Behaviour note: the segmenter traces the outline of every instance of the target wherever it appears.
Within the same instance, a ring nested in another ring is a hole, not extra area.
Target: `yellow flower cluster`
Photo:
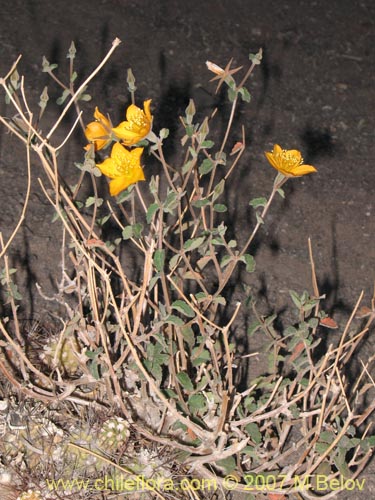
[[[113,127],[110,119],[103,115],[96,106],[94,115],[95,121],[88,124],[85,130],[85,134],[87,139],[93,146],[96,152],[103,149],[113,141],[117,141],[112,148],[110,156],[97,166],[103,174],[110,178],[110,195],[115,196],[132,184],[145,179],[144,173],[140,163],[143,148],[137,147],[130,150],[123,146],[131,147],[147,137],[151,130],[152,124],[152,116],[150,111],[151,99],[144,102],[143,110],[133,104],[128,107],[126,113],[126,120],[120,123],[117,127]],[[90,149],[90,144],[84,149]]]

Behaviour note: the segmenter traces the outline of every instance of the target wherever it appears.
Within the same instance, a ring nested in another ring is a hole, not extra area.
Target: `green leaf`
[[[175,254],[169,261],[169,269],[172,270],[176,265],[180,258],[180,256],[179,254]]]
[[[256,267],[256,263],[254,258],[253,256],[249,254],[246,254],[243,256],[246,264],[246,271],[250,273],[254,272]]]
[[[302,304],[300,298],[297,293],[291,290],[289,290],[289,293],[294,303],[298,309],[300,309]]]
[[[215,204],[213,207],[214,211],[219,212],[226,212],[227,210],[227,206],[223,204]]]
[[[90,207],[90,206],[95,204],[98,207],[102,206],[103,200],[102,198],[95,198],[93,195],[92,197],[88,197],[86,200],[85,205],[86,208]]]
[[[184,164],[182,168],[182,172],[184,175],[191,170],[192,167],[195,162],[193,161],[195,160],[189,160],[188,162]]]
[[[67,98],[70,94],[70,90],[66,89],[65,89],[62,94],[56,101],[56,102],[58,105],[62,105],[66,100]]]
[[[251,100],[251,96],[248,90],[244,87],[243,87],[239,89],[239,92],[243,101],[249,103]]]
[[[203,351],[199,345],[198,347],[194,348],[192,352],[191,362],[193,367],[199,366],[211,360],[211,354],[205,348]]]
[[[172,314],[166,317],[165,322],[166,323],[170,324],[174,324],[176,326],[180,326],[178,327],[184,326],[184,321],[180,318],[179,317]]]
[[[234,102],[235,99],[237,95],[237,91],[235,89],[229,88],[228,91],[228,97],[230,101],[230,102]]]
[[[233,258],[229,255],[224,255],[222,259],[221,258],[220,267],[223,268],[229,264],[232,259]]]
[[[154,265],[158,272],[162,272],[164,268],[165,258],[165,250],[163,249],[157,249],[154,254],[153,259]]]
[[[151,289],[152,290],[159,279],[160,277],[160,273],[156,274],[151,278],[149,284],[148,289],[151,293]]]
[[[205,236],[203,236],[196,238],[192,239],[188,239],[184,244],[184,250],[188,250],[191,251],[201,246],[205,240]]]
[[[215,186],[213,196],[212,198],[214,202],[222,193],[223,193],[225,184],[225,180],[223,179]]]
[[[330,444],[334,441],[335,437],[335,435],[333,432],[329,431],[322,431],[319,436],[319,442],[322,442]]]
[[[195,299],[196,299],[198,303],[206,300],[209,297],[203,292],[197,292],[199,293],[195,294]]]
[[[77,75],[78,76],[76,71],[74,71],[71,76],[70,78],[70,82],[73,83],[75,83],[73,82],[77,79]]]
[[[201,394],[192,394],[188,399],[188,406],[189,408],[192,413],[196,413],[200,410],[204,412],[206,408],[207,402],[206,398]]]
[[[188,150],[190,154],[193,159],[197,158],[197,153],[193,147],[191,146],[189,146]]]
[[[225,473],[225,474],[229,474],[236,470],[237,467],[235,459],[233,456],[231,456],[224,459],[217,461],[216,464],[220,467],[224,469]]]
[[[344,448],[339,447],[338,453],[334,460],[334,462],[341,475],[345,478],[349,478],[351,476],[351,472],[347,464],[348,458],[347,460],[346,454],[347,456],[347,450],[343,449]]]
[[[215,143],[211,140],[206,140],[202,142],[201,145],[202,148],[209,149],[213,147]]]
[[[185,326],[181,328],[181,332],[185,340],[191,349],[194,345],[195,343],[195,335],[193,329],[189,326],[185,325]]]
[[[222,296],[220,295],[216,297],[213,301],[214,304],[226,305],[226,299]]]
[[[42,94],[40,96],[39,106],[43,111],[46,107],[47,103],[49,99],[48,92],[48,86],[44,87]]]
[[[259,330],[262,325],[258,320],[256,320],[249,326],[247,330],[247,334],[250,336],[254,334],[255,332]]]
[[[154,215],[157,211],[159,207],[158,203],[152,203],[148,208],[146,216],[147,223],[150,224],[152,220]]]
[[[92,100],[92,96],[90,94],[84,93],[85,94],[80,94],[78,98],[81,101],[88,102]]]
[[[285,193],[283,189],[282,188],[278,188],[277,191],[277,192],[284,200],[285,196]]]
[[[178,198],[177,194],[173,191],[169,191],[166,198],[164,203],[163,204],[163,208],[164,212],[167,212],[173,214],[173,212],[177,206],[178,204]]]
[[[128,239],[132,238],[133,234],[133,227],[131,226],[127,226],[123,229],[122,233],[122,237],[124,240],[128,240]]]
[[[132,227],[133,227],[133,234],[135,238],[140,238],[142,234],[143,230],[143,224],[139,223],[135,223]]]
[[[251,440],[256,444],[260,444],[262,441],[262,435],[257,424],[253,422],[246,425],[245,429],[247,432]]]
[[[102,226],[110,219],[111,215],[112,214],[109,214],[105,216],[96,220],[97,224],[100,226]]]
[[[219,245],[224,246],[224,239],[220,236],[216,237],[218,238],[212,238],[211,243],[214,245]]]
[[[128,199],[133,195],[133,190],[135,186],[135,184],[132,184],[125,190],[120,193],[116,198],[117,205],[122,203]]]
[[[22,295],[19,293],[18,288],[16,284],[12,282],[10,282],[9,285],[9,289],[11,297],[15,300],[22,300]]]
[[[182,385],[182,387],[188,391],[193,391],[194,389],[194,387],[188,375],[184,372],[181,372],[177,373],[176,377],[181,385]]]
[[[199,167],[199,171],[200,175],[204,175],[210,172],[213,168],[214,164],[212,160],[208,158],[206,158]]]
[[[192,205],[198,208],[200,208],[209,204],[210,202],[210,200],[206,198],[203,199],[192,201]]]
[[[250,201],[249,204],[250,205],[254,208],[263,207],[267,204],[267,199],[263,197],[258,197],[260,198],[255,198]]]
[[[20,77],[18,72],[17,69],[14,69],[11,74],[10,77],[11,87],[12,85],[13,89],[18,89],[20,85],[19,83]],[[46,90],[46,87],[45,88]]]
[[[181,300],[177,300],[173,302],[171,307],[181,313],[188,317],[192,318],[196,316],[192,308],[185,302]]]

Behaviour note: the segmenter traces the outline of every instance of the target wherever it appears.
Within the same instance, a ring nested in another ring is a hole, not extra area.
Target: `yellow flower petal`
[[[297,176],[302,176],[311,173],[317,172],[317,170],[315,167],[308,165],[300,165],[302,166],[297,167],[293,170],[292,175]]]
[[[316,168],[310,165],[305,165],[300,151],[296,150],[284,150],[277,144],[275,144],[272,152],[265,152],[265,155],[270,164],[277,170],[287,177],[295,177],[305,175],[311,173],[316,172]]]
[[[112,140],[111,135],[111,124],[110,120],[101,113],[96,106],[94,114],[96,121],[90,122],[87,126],[85,130],[85,136],[89,142],[93,143],[96,151],[103,149]]]
[[[111,128],[111,123],[109,119],[99,111],[98,107],[95,108],[94,117],[95,119],[100,122],[109,129]]]
[[[117,176],[117,170],[115,161],[110,157],[110,158],[105,159],[103,163],[99,164],[97,164],[97,167],[101,170],[102,174],[112,179],[116,178]]]
[[[132,184],[145,179],[144,173],[140,163],[141,156],[143,152],[143,148],[136,148],[130,151],[120,144],[119,143],[115,143],[112,149],[110,157],[100,164],[96,164],[103,174],[113,180],[110,183],[110,195],[115,196]]]
[[[277,162],[276,162],[274,157],[272,153],[268,152],[265,152],[265,155],[271,165],[276,169],[278,169]]]
[[[118,178],[110,181],[109,185],[110,193],[111,196],[116,196],[121,192],[127,188],[132,183],[129,183],[124,177],[120,177]]]

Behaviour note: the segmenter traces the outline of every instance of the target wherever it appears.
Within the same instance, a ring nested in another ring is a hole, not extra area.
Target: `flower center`
[[[143,113],[138,113],[137,115],[133,116],[128,125],[130,130],[141,130],[146,127],[147,127],[148,124]]]
[[[286,169],[291,170],[303,164],[303,159],[301,155],[291,151],[286,150],[282,150],[280,154],[282,163]]]

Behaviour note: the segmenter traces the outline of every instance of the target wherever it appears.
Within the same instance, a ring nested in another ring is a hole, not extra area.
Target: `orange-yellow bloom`
[[[272,152],[264,152],[267,159],[272,166],[286,177],[296,177],[305,175],[310,173],[317,172],[316,168],[310,165],[306,165],[301,155],[300,151],[296,150],[283,150],[279,145],[275,144]]]
[[[144,110],[141,109],[133,104],[129,106],[126,112],[126,121],[122,122],[116,127],[112,129],[115,135],[122,140],[124,145],[131,146],[137,143],[146,137],[150,132],[152,124],[152,116],[150,110],[151,99],[144,101]]]
[[[97,165],[97,166],[103,174],[111,179],[109,186],[110,186],[110,195],[115,196],[132,184],[146,179],[145,178],[143,170],[140,164],[140,159],[144,148],[135,148],[130,151],[120,144],[119,143],[115,143],[112,149],[110,157],[106,159],[103,163]]]
[[[94,144],[95,151],[101,150],[112,141],[111,132],[112,125],[109,119],[100,112],[96,106],[94,115],[95,121],[89,123],[85,130],[85,134],[88,141]],[[88,150],[90,146],[89,145],[84,148]]]

